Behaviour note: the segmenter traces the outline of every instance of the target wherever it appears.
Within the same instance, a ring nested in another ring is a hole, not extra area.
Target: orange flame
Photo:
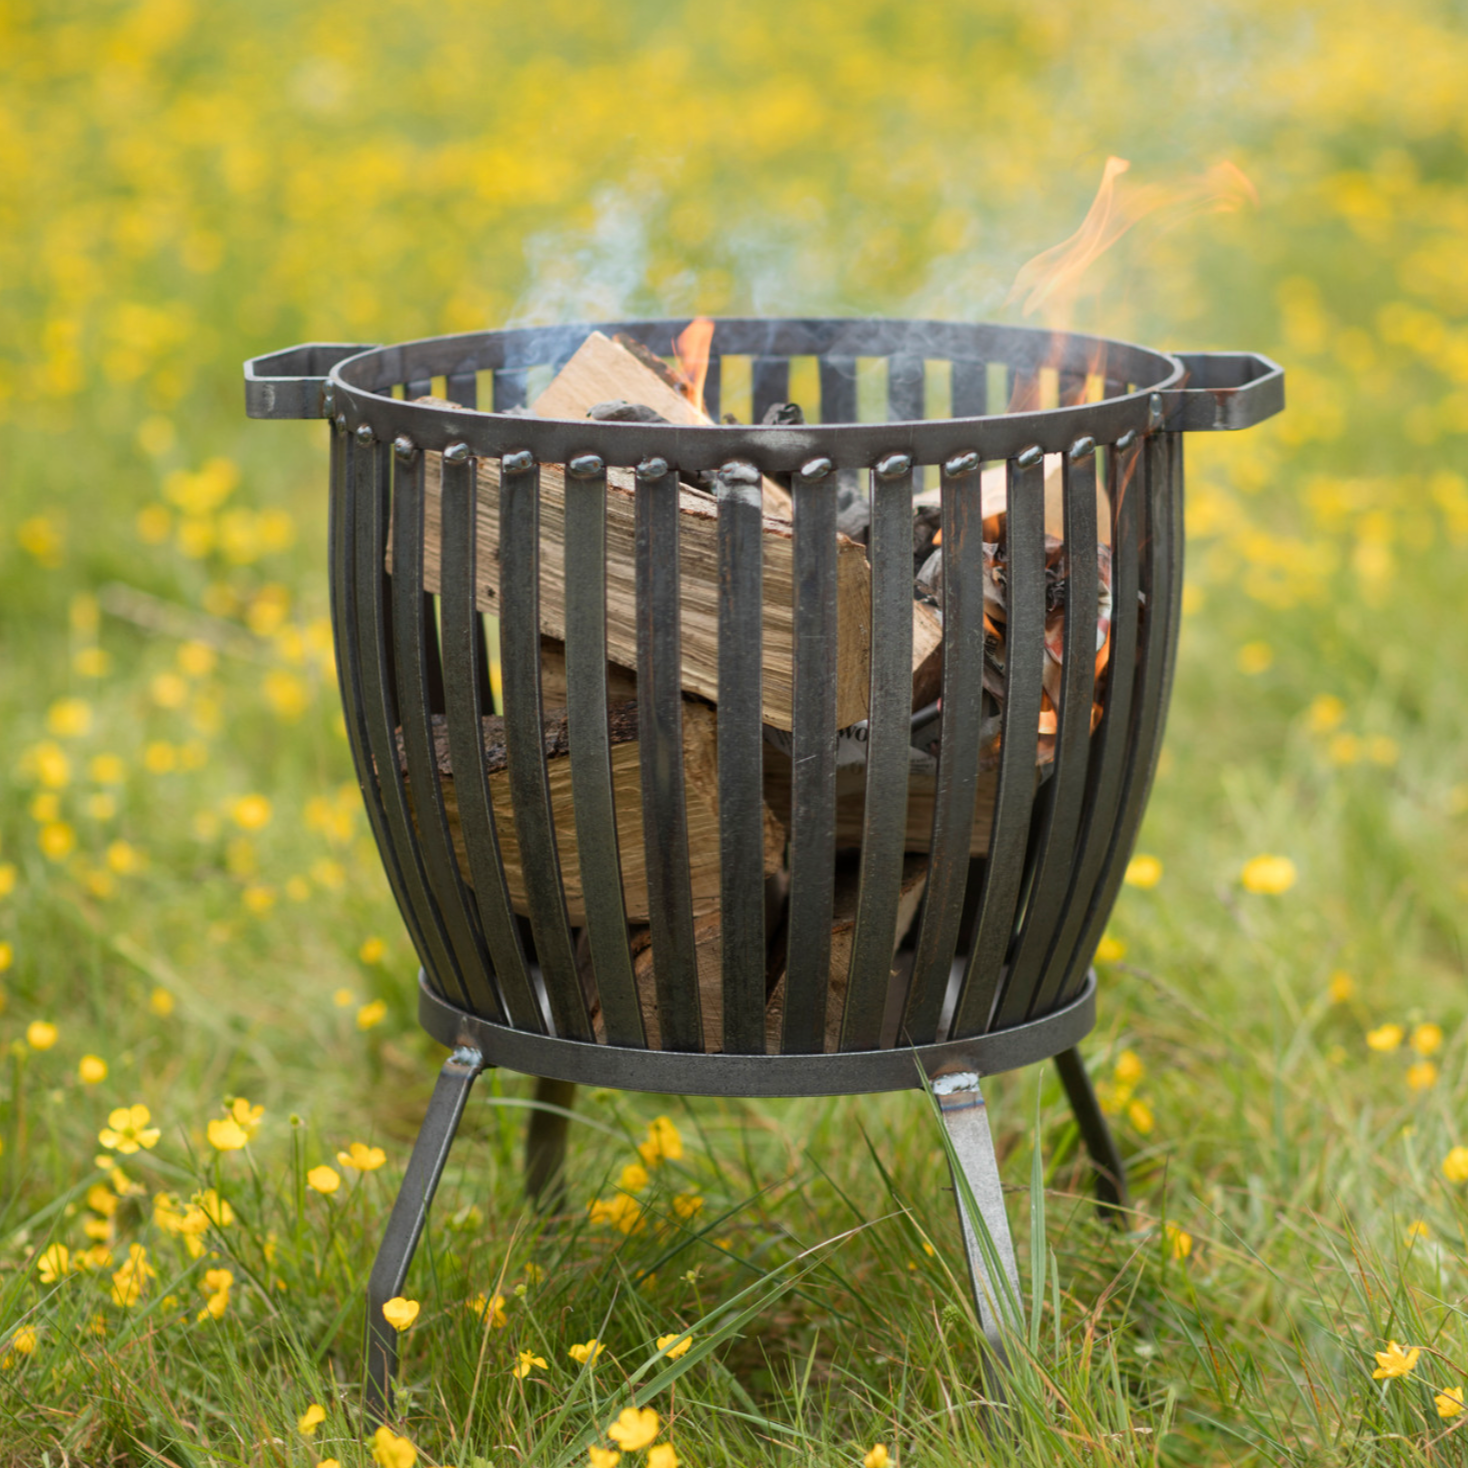
[[[710,318],[698,317],[674,340],[673,344],[677,365],[675,370],[680,382],[680,392],[705,418],[704,392],[715,325]]]
[[[1163,230],[1169,230],[1195,214],[1236,212],[1247,203],[1258,207],[1256,187],[1236,165],[1224,160],[1200,175],[1173,186],[1158,183],[1121,185],[1117,182],[1131,168],[1128,160],[1111,155],[1106,162],[1100,187],[1079,230],[1065,241],[1033,257],[1019,270],[1008,300],[1024,296],[1023,313],[1030,316],[1044,308],[1048,316],[1061,318],[1056,324],[1066,325],[1086,271],[1101,255],[1141,220],[1164,209]]]

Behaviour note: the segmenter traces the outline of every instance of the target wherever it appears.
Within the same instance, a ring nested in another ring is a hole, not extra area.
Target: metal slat
[[[330,584],[335,657],[347,736],[371,831],[381,853],[388,882],[418,953],[425,952],[428,946],[399,867],[397,853],[388,836],[388,827],[378,783],[362,775],[370,767],[361,693],[361,675],[356,590],[354,578],[354,549],[359,530],[357,501],[363,469],[371,475],[371,455],[348,434],[344,418],[334,425],[331,449],[332,490],[329,510]]]
[[[361,692],[367,743],[366,757],[376,772],[391,846],[396,854],[408,902],[417,916],[417,929],[425,947],[418,951],[425,968],[442,991],[466,1005],[467,998],[437,907],[431,897],[399,763],[394,729],[397,721],[393,694],[392,652],[389,637],[391,584],[385,568],[393,452],[391,443],[372,442],[369,433],[366,452],[371,458],[365,514],[355,537],[356,563],[357,642],[361,652]]]
[[[478,386],[477,381],[477,367],[473,358],[459,364],[458,369],[446,375],[446,393],[449,400],[469,409],[477,409]]]
[[[1074,965],[1073,948],[1085,922],[1104,859],[1112,841],[1135,731],[1132,695],[1135,681],[1138,621],[1138,558],[1141,486],[1135,483],[1141,452],[1134,444],[1130,450],[1108,452],[1109,481],[1112,488],[1112,613],[1103,719],[1092,739],[1092,767],[1072,886],[1045,969],[1045,978],[1037,1002],[1042,1012],[1060,996]]]
[[[502,412],[526,406],[528,394],[528,374],[525,368],[503,368],[493,372],[493,411]]]
[[[837,592],[836,489],[829,460],[815,460],[793,480],[794,642],[789,906],[782,1052],[809,1053],[823,1052],[831,961],[831,929],[834,901],[838,609]]]
[[[1044,820],[1032,887],[995,1021],[1000,1027],[1023,1021],[1033,1010],[1043,965],[1073,871],[1076,839],[1089,770],[1090,729],[1094,692],[1098,593],[1096,483],[1094,447],[1077,446],[1062,460],[1066,586],[1061,701],[1049,806]]]
[[[853,423],[857,421],[856,361],[853,357],[823,356],[817,361],[820,386],[820,421],[825,424],[836,423]]]
[[[933,1043],[954,960],[970,865],[969,858],[980,753],[985,638],[984,617],[984,559],[980,463],[976,452],[945,464],[941,485],[943,569],[942,594],[944,641],[939,759],[927,884],[901,1039],[912,1044]]]
[[[951,407],[952,416],[956,418],[984,416],[988,411],[988,363],[966,360],[954,360],[952,364]]]
[[[557,1034],[576,1039],[590,1039],[592,1031],[576,968],[559,867],[543,742],[543,714],[540,683],[539,577],[539,467],[527,452],[506,455],[501,464],[500,499],[500,623],[506,760],[531,931]]]
[[[889,418],[893,421],[913,421],[925,418],[926,402],[925,362],[922,357],[906,354],[894,354],[888,360],[888,394]]]
[[[404,384],[404,399],[410,401],[432,394],[432,379],[424,377],[410,380]]]
[[[1001,747],[989,852],[984,867],[968,960],[951,1029],[953,1037],[986,1032],[1002,975],[1026,867],[1026,851],[1035,797],[1035,772],[1044,654],[1044,457],[1036,450],[1008,463],[1005,532],[1007,607],[1005,635],[1005,696],[1001,727]]]
[[[477,1012],[500,1013],[499,1001],[488,981],[485,950],[477,930],[473,902],[464,884],[450,835],[438,773],[432,722],[430,663],[438,665],[437,629],[432,621],[433,603],[423,592],[423,568],[426,455],[400,440],[395,449],[393,508],[394,552],[394,586],[392,621],[398,710],[416,829],[425,866],[470,1003]]]
[[[842,1051],[876,1048],[891,978],[905,840],[912,692],[912,462],[906,454],[886,456],[873,471],[870,487],[872,511],[870,532],[872,605],[869,718],[860,882],[845,1010],[841,1027]]]
[[[487,711],[479,671],[484,659],[482,623],[476,605],[478,495],[478,462],[449,448],[444,457],[441,489],[442,633],[446,663],[451,672],[446,682],[446,721],[459,818],[481,930],[511,1025],[544,1033],[544,1018],[534,993],[504,874],[484,759],[482,719]]]
[[[721,391],[721,356],[711,353],[704,385],[704,402],[705,410],[712,421],[716,423],[720,420]]]
[[[646,1046],[628,941],[613,790],[606,675],[606,468],[600,457],[584,456],[567,465],[565,508],[565,644],[569,756],[578,853],[588,943],[608,1042],[614,1045]]]
[[[679,580],[679,487],[676,474],[659,458],[638,466],[635,517],[639,716],[639,741],[651,943],[655,974],[661,1049],[690,1051],[703,1049],[695,946],[683,760]]]
[[[1144,522],[1140,527],[1140,580],[1148,601],[1140,630],[1135,694],[1136,724],[1119,815],[1108,854],[1105,882],[1092,902],[1081,941],[1077,946],[1065,989],[1073,992],[1083,978],[1114,904],[1145,810],[1160,750],[1179,626],[1182,579],[1183,535],[1180,435],[1156,435],[1144,440],[1142,457]]]
[[[756,424],[762,423],[766,412],[772,405],[789,401],[789,359],[785,357],[756,356],[751,365],[752,422]]]
[[[765,938],[763,906],[762,693],[761,476],[754,464],[737,460],[724,466],[717,479],[719,570],[718,623],[718,708],[717,741],[720,845],[720,910],[723,987],[723,1044],[727,1053],[764,1052]]]

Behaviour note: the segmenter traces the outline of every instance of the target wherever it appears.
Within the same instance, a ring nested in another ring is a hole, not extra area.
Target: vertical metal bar
[[[988,411],[988,363],[955,359],[952,363],[951,412],[955,418],[984,416]]]
[[[977,1034],[987,1028],[1014,925],[1023,876],[1035,790],[1035,770],[1043,674],[1045,602],[1043,453],[1036,447],[1009,461],[1005,524],[1006,595],[1004,702],[999,766],[988,856],[984,867],[968,960],[950,1033],[956,1038]]]
[[[371,460],[361,524],[355,540],[358,625],[357,642],[361,652],[361,688],[367,744],[367,768],[375,768],[390,840],[409,901],[418,918],[418,932],[427,947],[419,953],[431,982],[452,1001],[466,1007],[468,1000],[436,905],[431,898],[398,758],[390,628],[392,587],[385,568],[393,453],[392,444],[374,442],[369,428],[364,438],[360,426],[357,439]]]
[[[761,475],[755,464],[735,460],[722,466],[717,481],[719,566],[718,629],[718,713],[717,738],[720,842],[720,899],[724,1050],[732,1054],[764,1052],[765,967],[763,898],[762,697]]]
[[[824,1050],[826,1013],[831,974],[831,930],[834,901],[838,606],[837,593],[836,490],[828,458],[808,462],[793,479],[794,641],[790,871],[785,1002],[781,1048],[786,1053],[818,1053]]]
[[[446,380],[447,398],[467,409],[477,409],[477,367],[473,358],[463,361],[456,370],[448,374]]]
[[[334,424],[331,451],[332,486],[329,529],[332,617],[336,663],[349,745],[372,832],[381,854],[388,882],[418,953],[427,952],[428,944],[400,868],[397,851],[390,838],[381,790],[374,776],[364,719],[354,554],[358,537],[369,532],[362,526],[358,503],[364,479],[371,475],[371,452],[347,434],[344,416]]]
[[[693,1051],[703,1047],[695,948],[683,758],[680,628],[679,486],[677,476],[665,461],[657,457],[638,465],[636,501],[636,573],[640,760],[651,938],[662,1049]]]
[[[525,368],[501,368],[493,373],[493,411],[502,412],[526,406],[528,394],[528,374]]]
[[[1098,1100],[1078,1047],[1057,1053],[1054,1059],[1084,1143],[1092,1160],[1098,1211],[1104,1220],[1125,1228],[1130,1204],[1124,1159]]]
[[[1080,985],[1115,901],[1145,810],[1161,745],[1180,619],[1183,545],[1183,487],[1181,469],[1181,435],[1155,434],[1144,441],[1140,472],[1145,521],[1139,528],[1141,555],[1139,574],[1147,610],[1140,627],[1135,698],[1136,719],[1120,813],[1103,870],[1105,874],[1090,907],[1082,937],[1076,947],[1065,991],[1070,994]]]
[[[429,661],[438,657],[436,628],[427,626],[433,603],[425,597],[423,569],[426,461],[424,453],[403,437],[396,442],[393,503],[394,551],[393,642],[401,735],[406,759],[415,827],[432,891],[436,897],[470,1003],[474,1012],[499,1017],[502,1010],[486,975],[486,953],[476,929],[473,903],[463,882],[451,839],[439,780],[429,694]]]
[[[923,357],[909,354],[894,354],[889,358],[888,377],[889,418],[893,421],[907,421],[920,420],[925,417],[926,401],[925,362]]]
[[[584,1041],[593,1035],[576,967],[559,867],[543,742],[543,715],[540,681],[539,579],[539,465],[524,451],[502,458],[500,488],[500,539],[501,641],[506,757],[530,926],[557,1034]]]
[[[1138,623],[1138,550],[1143,488],[1134,482],[1141,452],[1134,443],[1126,450],[1111,449],[1108,458],[1112,505],[1112,602],[1103,719],[1092,739],[1091,779],[1087,794],[1073,882],[1045,970],[1045,978],[1037,1002],[1042,1011],[1057,1000],[1074,965],[1074,946],[1087,917],[1094,890],[1113,837],[1135,732],[1133,692],[1135,678]]]
[[[412,401],[420,397],[431,395],[432,391],[432,383],[431,378],[418,378],[407,381],[404,386],[404,400]]]
[[[1086,438],[1078,442],[1062,461],[1066,587],[1061,696],[1050,801],[1043,823],[1032,888],[999,1003],[996,1024],[1001,1027],[1020,1022],[1034,1011],[1045,959],[1074,868],[1076,839],[1089,770],[1089,747],[1094,690],[1098,593],[1095,446]]]
[[[876,1048],[891,978],[905,838],[912,695],[912,460],[907,454],[891,454],[880,461],[872,473],[870,545],[872,572],[870,691],[861,869],[847,998],[841,1029],[842,1051]]]
[[[626,930],[609,735],[606,664],[606,468],[601,458],[587,454],[567,464],[565,511],[565,642],[569,754],[581,887],[591,957],[608,1043],[641,1047],[646,1044]]]
[[[507,889],[484,759],[483,719],[487,711],[479,673],[483,660],[482,625],[476,604],[479,485],[478,462],[452,444],[444,454],[441,491],[442,631],[446,661],[452,672],[446,681],[446,721],[459,818],[481,928],[492,966],[512,1026],[543,1032],[546,1025],[532,985]]]
[[[820,389],[820,420],[823,424],[840,423],[855,423],[858,419],[856,371],[855,357],[823,356],[818,359],[818,373]],[[839,493],[855,494],[860,488],[859,471],[849,469],[837,471],[836,486]]]
[[[939,755],[927,884],[906,1009],[903,1040],[911,1044],[933,1043],[953,963],[966,890],[980,751],[985,643],[984,608],[984,558],[979,454],[970,452],[945,463],[941,483],[943,658]]]
[[[756,356],[751,361],[752,422],[756,424],[762,423],[766,412],[772,405],[789,401],[789,357]]]
[[[722,364],[722,358],[716,353],[710,355],[704,386],[704,407],[709,418],[716,423],[720,420]]]

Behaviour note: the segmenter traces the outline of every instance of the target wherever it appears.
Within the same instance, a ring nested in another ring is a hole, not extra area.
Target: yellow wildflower
[[[1443,1032],[1440,1026],[1434,1023],[1428,1022],[1415,1025],[1409,1041],[1411,1048],[1423,1057],[1429,1057],[1439,1050],[1443,1042]]]
[[[1406,1072],[1406,1082],[1409,1089],[1415,1092],[1429,1089],[1436,1083],[1439,1074],[1437,1066],[1432,1061],[1422,1060],[1411,1065]]]
[[[53,703],[48,710],[46,720],[48,731],[60,738],[71,738],[80,737],[88,733],[92,725],[93,714],[90,705],[83,700],[75,698],[64,698]]]
[[[377,1429],[372,1438],[372,1458],[379,1468],[414,1468],[418,1458],[417,1448],[406,1438],[399,1436],[384,1424]]]
[[[1421,1352],[1421,1347],[1414,1347],[1405,1349],[1394,1340],[1390,1340],[1386,1350],[1374,1353],[1378,1368],[1373,1372],[1373,1379],[1389,1379],[1407,1376],[1414,1370]]]
[[[621,1453],[613,1449],[607,1449],[593,1445],[588,1448],[589,1458],[588,1468],[614,1468],[621,1458]]]
[[[263,1119],[264,1113],[264,1105],[253,1105],[243,1097],[228,1098],[226,1105],[226,1114],[236,1122],[249,1138],[253,1139]]]
[[[1405,1032],[1400,1024],[1388,1023],[1369,1031],[1366,1036],[1366,1042],[1369,1048],[1380,1053],[1389,1053],[1395,1050],[1401,1045]]]
[[[532,1350],[521,1350],[518,1355],[517,1363],[511,1373],[517,1379],[525,1379],[533,1369],[547,1369],[548,1361],[544,1358],[537,1355]]]
[[[649,1451],[646,1463],[648,1468],[679,1468],[679,1460],[672,1445],[667,1443],[663,1443],[653,1447]]]
[[[341,1175],[334,1169],[324,1164],[311,1168],[306,1175],[307,1185],[316,1192],[329,1196],[339,1190],[341,1183]]]
[[[1186,1260],[1192,1253],[1194,1241],[1191,1235],[1175,1224],[1168,1220],[1164,1230],[1171,1258],[1176,1261]]]
[[[17,870],[13,863],[0,863],[0,897],[9,896],[14,890],[17,879]]]
[[[1119,1086],[1135,1087],[1145,1075],[1145,1068],[1141,1059],[1134,1050],[1128,1048],[1122,1051],[1117,1060],[1114,1070],[1114,1079]]]
[[[1127,1108],[1127,1116],[1134,1129],[1143,1136],[1148,1135],[1155,1129],[1155,1116],[1149,1104],[1143,1100],[1137,1099],[1130,1102]]]
[[[90,778],[98,784],[120,784],[125,780],[126,770],[124,762],[114,753],[103,753],[95,756],[89,761],[88,770]]]
[[[177,764],[177,752],[173,745],[166,741],[151,741],[144,748],[144,766],[150,773],[159,774],[167,773],[175,769]]]
[[[572,1344],[569,1348],[568,1353],[573,1360],[580,1364],[594,1364],[598,1357],[605,1349],[604,1344],[595,1338],[591,1338],[583,1344]]]
[[[48,860],[59,863],[72,853],[76,846],[76,836],[74,828],[66,821],[54,820],[42,826],[37,837],[39,847]]]
[[[490,1296],[480,1293],[468,1302],[468,1306],[482,1321],[487,1315],[490,1328],[504,1328],[508,1320],[504,1309],[505,1297],[499,1293]]]
[[[204,1279],[200,1286],[201,1290],[206,1296],[206,1302],[195,1319],[201,1321],[208,1317],[216,1319],[222,1318],[228,1306],[234,1277],[231,1271],[224,1269],[213,1269],[205,1272]]]
[[[658,1435],[660,1420],[658,1413],[653,1409],[628,1407],[623,1409],[619,1416],[607,1429],[607,1435],[625,1451],[632,1452],[650,1445]]]
[[[22,1326],[15,1331],[8,1344],[9,1350],[21,1355],[30,1355],[34,1353],[37,1342],[37,1333],[33,1326]],[[11,1358],[6,1356],[6,1365]]]
[[[194,1194],[191,1201],[205,1215],[209,1222],[218,1227],[225,1227],[233,1223],[235,1216],[233,1210],[227,1200],[221,1199],[215,1189],[209,1188]]]
[[[208,644],[197,640],[192,640],[183,643],[176,652],[176,661],[183,672],[192,677],[204,677],[214,670],[218,660],[218,656],[214,648]]]
[[[1297,881],[1297,870],[1294,863],[1287,857],[1267,854],[1254,857],[1243,866],[1239,877],[1245,890],[1251,893],[1277,895],[1289,890]]]
[[[386,952],[386,944],[382,938],[373,936],[364,940],[359,949],[358,956],[361,962],[371,965],[381,962]]]
[[[656,1117],[649,1125],[647,1138],[637,1149],[645,1165],[651,1169],[664,1160],[680,1160],[684,1154],[681,1135],[671,1119],[664,1115]]]
[[[365,1004],[358,1010],[356,1021],[359,1029],[365,1031],[377,1025],[386,1017],[387,1011],[386,1003],[382,1000],[378,999]]]
[[[54,1283],[71,1272],[70,1252],[64,1244],[53,1243],[44,1250],[38,1259],[38,1272],[42,1283],[49,1284]]]
[[[1241,646],[1236,656],[1236,664],[1240,671],[1249,676],[1254,676],[1265,672],[1273,665],[1275,657],[1274,650],[1268,643],[1260,641],[1252,641]]]
[[[249,1140],[249,1135],[232,1116],[208,1121],[206,1133],[209,1144],[219,1152],[239,1150],[245,1147]]]
[[[137,1303],[146,1285],[148,1279],[156,1277],[156,1272],[147,1261],[144,1247],[136,1243],[130,1246],[128,1259],[112,1276],[112,1298],[115,1305],[126,1308]]]
[[[14,957],[14,947],[9,941],[0,942],[0,972],[6,971],[13,965]]]
[[[1095,957],[1096,961],[1104,963],[1116,963],[1123,960],[1127,951],[1126,945],[1124,941],[1109,934],[1104,934],[1096,947]]]
[[[1429,1227],[1422,1219],[1412,1220],[1405,1232],[1405,1241],[1410,1248],[1418,1238],[1427,1239],[1431,1237],[1431,1232]]]
[[[593,1200],[588,1207],[589,1220],[593,1225],[608,1224],[629,1235],[643,1228],[642,1206],[636,1198],[622,1192],[609,1200]]]
[[[1343,970],[1337,970],[1331,976],[1328,988],[1328,993],[1330,1000],[1333,1004],[1341,1004],[1350,1000],[1355,992],[1355,984],[1351,975]]]
[[[863,1457],[863,1468],[890,1468],[892,1461],[887,1445],[878,1442]]]
[[[693,1217],[704,1207],[705,1199],[697,1193],[677,1193],[672,1199],[672,1206],[676,1215],[685,1220]]]
[[[70,760],[64,751],[53,741],[45,741],[27,750],[22,762],[24,768],[33,773],[42,786],[54,790],[63,788],[70,782],[71,774]]]
[[[1130,859],[1125,870],[1124,883],[1145,890],[1149,890],[1157,886],[1163,876],[1163,866],[1159,858],[1151,855],[1137,854]]]
[[[268,798],[260,794],[250,794],[238,798],[230,804],[229,813],[237,825],[245,831],[254,832],[263,829],[270,821],[272,814],[272,806]]]
[[[385,1164],[386,1154],[382,1148],[369,1146],[361,1142],[352,1142],[347,1151],[339,1151],[336,1155],[337,1162],[342,1166],[364,1172],[374,1171]]]
[[[543,1267],[533,1261],[526,1262],[524,1273],[528,1282],[532,1284],[538,1284],[542,1282],[545,1276],[545,1271]]]
[[[1468,1148],[1460,1145],[1452,1147],[1442,1163],[1442,1171],[1447,1180],[1453,1183],[1460,1183],[1468,1181]]]
[[[26,1031],[26,1039],[29,1046],[36,1051],[45,1051],[51,1049],[56,1043],[59,1037],[58,1027],[51,1022],[38,1020],[30,1023]]]
[[[148,1106],[136,1104],[129,1107],[116,1108],[109,1114],[107,1127],[99,1133],[99,1140],[104,1147],[129,1156],[142,1149],[153,1149],[161,1135],[160,1129],[148,1126],[151,1116]]]
[[[320,1404],[312,1402],[300,1417],[297,1424],[299,1433],[304,1436],[309,1437],[313,1435],[316,1429],[326,1418],[325,1410]]]
[[[416,1320],[422,1307],[418,1301],[398,1296],[387,1301],[382,1307],[382,1316],[394,1330],[400,1333],[408,1329]]]
[[[657,1347],[660,1353],[667,1355],[671,1359],[675,1360],[687,1353],[692,1344],[692,1332],[687,1332],[680,1334],[676,1333],[657,1337]]]
[[[649,1178],[648,1172],[641,1164],[632,1163],[625,1166],[619,1175],[618,1186],[626,1191],[636,1193],[648,1184]]]
[[[333,991],[332,997],[334,1005],[339,1008],[350,1007],[355,1001],[356,996],[350,988],[341,987]]]
[[[173,995],[165,988],[158,986],[151,991],[149,998],[148,1006],[151,1013],[160,1018],[167,1018],[172,1014],[176,1006],[176,1002]]]
[[[1462,1387],[1448,1389],[1434,1396],[1434,1405],[1440,1418],[1447,1419],[1458,1415],[1464,1411],[1464,1391]]]
[[[241,900],[247,911],[257,917],[266,915],[276,904],[276,894],[274,888],[258,883],[247,886],[242,893]]]
[[[1321,694],[1313,700],[1307,711],[1307,720],[1312,733],[1328,733],[1339,726],[1345,719],[1347,711],[1345,703],[1339,697],[1329,694]]]

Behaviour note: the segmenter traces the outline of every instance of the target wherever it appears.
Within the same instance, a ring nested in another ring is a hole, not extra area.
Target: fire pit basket
[[[978,1078],[1055,1056],[1110,1208],[1125,1204],[1121,1163],[1075,1047],[1093,1023],[1096,980],[1090,965],[1139,828],[1159,749],[1176,645],[1182,564],[1183,432],[1248,427],[1283,408],[1283,371],[1255,354],[1168,354],[1085,336],[927,320],[718,320],[705,392],[716,420],[720,389],[747,370],[753,420],[789,397],[792,358],[819,376],[818,422],[764,426],[548,419],[523,415],[531,382],[568,361],[592,327],[489,331],[377,347],[306,344],[245,364],[250,416],[328,419],[331,429],[331,592],[338,667],[350,746],[388,878],[420,959],[420,1022],[453,1051],[430,1106],[369,1287],[369,1387],[381,1412],[397,1352],[380,1306],[400,1289],[473,1078],[491,1064],[544,1078],[528,1156],[531,1187],[543,1190],[558,1170],[574,1083],[687,1094],[786,1096],[872,1092],[933,1084],[972,1207],[960,1209],[980,1315],[995,1346],[1017,1280]],[[718,1024],[702,1011],[689,871],[680,621],[680,476],[712,487],[717,573]],[[831,985],[831,928],[837,832],[837,514],[856,484],[869,500],[870,611],[859,879],[844,992]],[[787,923],[782,1014],[767,1022],[766,844],[767,703],[762,697],[762,474],[788,484],[793,504]],[[615,491],[635,505],[636,694],[648,935],[655,966],[656,1037],[633,974],[608,729],[608,502]],[[931,482],[941,507],[943,657],[926,889],[911,939],[896,958],[913,726],[913,499]],[[563,486],[565,725],[581,890],[572,927],[549,790],[542,676],[546,465]],[[1053,755],[1036,774],[1046,622],[1046,530],[1064,539],[1063,595],[1069,608],[1092,608],[1109,580],[1111,641],[1101,682],[1090,616],[1067,616]],[[1008,622],[997,755],[981,735],[985,651],[984,522],[1001,464]],[[494,811],[483,740],[486,715],[499,714],[513,821]],[[601,327],[664,355],[687,321],[639,321]],[[885,367],[888,421],[857,421],[858,377]],[[979,779],[995,781],[986,855],[970,857]],[[495,709],[484,608],[497,612],[502,693]],[[512,824],[520,871],[512,898],[503,852]],[[497,527],[492,579],[484,566],[484,524]],[[1058,456],[1059,505],[1044,504]],[[945,384],[947,414],[928,416]]]

